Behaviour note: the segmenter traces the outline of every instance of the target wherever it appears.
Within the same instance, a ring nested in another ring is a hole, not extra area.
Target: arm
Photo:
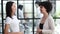
[[[21,32],[8,32],[8,31],[10,27],[10,23],[13,21],[8,17],[7,16],[5,23],[4,34],[24,34]]]
[[[38,34],[42,32],[42,31],[39,27],[40,21],[38,21],[37,25],[37,29],[36,34]]]
[[[8,34],[9,24],[5,24],[4,34]]]
[[[42,34],[42,28],[41,30],[38,26],[36,34]]]
[[[24,34],[21,32],[9,32],[9,34]]]
[[[42,33],[47,34],[52,34],[53,32],[53,30],[42,30]]]
[[[38,29],[40,28],[37,28],[36,34],[40,34],[39,33]]]
[[[8,32],[9,27],[10,25],[9,24],[5,24],[4,34],[23,34],[23,32]]]

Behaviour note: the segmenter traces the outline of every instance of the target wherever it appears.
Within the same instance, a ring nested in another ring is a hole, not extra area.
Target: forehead
[[[45,8],[45,7],[41,5],[40,8]]]
[[[13,5],[16,5],[16,3],[13,3]]]
[[[41,5],[40,5],[40,7],[45,7]]]

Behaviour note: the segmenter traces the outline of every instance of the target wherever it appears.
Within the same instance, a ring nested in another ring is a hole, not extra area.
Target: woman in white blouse
[[[50,13],[52,9],[52,5],[49,1],[45,1],[43,2],[39,2],[39,7],[40,5],[41,14],[42,12],[44,16],[42,17],[41,21],[38,26],[37,29],[37,30],[36,34],[53,34],[54,33],[54,29],[55,25],[54,27],[54,21],[51,15],[48,14]]]
[[[6,8],[6,19],[5,23],[4,34],[23,34],[23,32],[20,32],[19,27],[19,21],[15,15],[14,16],[16,9],[16,4],[14,2],[10,1],[8,3],[7,1]],[[12,32],[9,32],[9,28],[10,30]]]

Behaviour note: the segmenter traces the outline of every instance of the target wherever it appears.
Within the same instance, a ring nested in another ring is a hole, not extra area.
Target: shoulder
[[[13,18],[7,17],[6,16],[6,20],[11,20]]]
[[[10,24],[12,20],[12,18],[8,17],[6,17],[5,24]]]
[[[54,21],[53,17],[49,15],[48,20],[49,24],[52,23],[54,23]]]
[[[48,17],[48,20],[53,20],[53,18],[50,14]]]

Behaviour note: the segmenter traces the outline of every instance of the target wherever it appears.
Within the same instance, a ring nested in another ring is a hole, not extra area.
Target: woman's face
[[[16,10],[16,5],[17,4],[13,3],[12,8],[12,13],[14,14]]]
[[[46,13],[46,10],[44,6],[40,6],[41,13]]]

